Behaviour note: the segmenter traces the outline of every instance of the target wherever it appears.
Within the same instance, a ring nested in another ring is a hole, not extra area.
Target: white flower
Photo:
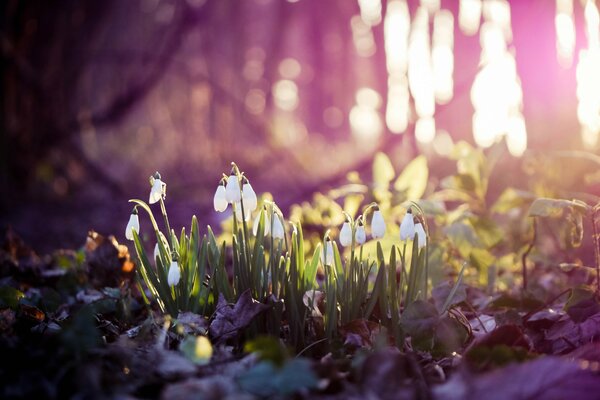
[[[255,192],[249,182],[245,182],[242,187],[242,201],[244,208],[245,213],[250,213],[254,211],[257,207],[257,197]]]
[[[160,252],[158,242],[155,244],[154,251],[154,260],[156,261],[157,257],[158,259],[160,255]]]
[[[250,220],[251,216],[250,212],[245,209],[243,214],[242,211],[241,203],[239,202],[235,204],[235,212],[237,220],[241,222],[244,216],[245,218],[245,220],[248,221]]]
[[[258,228],[261,216],[262,215],[264,214],[264,236],[268,235],[270,231],[270,219],[266,211],[267,210],[264,210],[258,214],[255,219],[253,225],[253,232],[254,236],[256,236],[258,232]]]
[[[178,284],[181,276],[180,275],[180,269],[177,261],[173,260],[170,266],[168,273],[167,281],[169,286],[174,286]]]
[[[223,212],[227,209],[228,203],[227,199],[226,198],[226,190],[224,184],[219,184],[215,192],[213,202],[214,207],[215,211],[219,212]]]
[[[328,266],[326,265],[332,266],[334,262],[334,252],[333,245],[332,241],[328,238],[325,242],[323,248],[321,252],[321,261],[324,266]]]
[[[238,177],[234,174],[231,174],[227,181],[226,188],[226,200],[230,203],[237,203],[241,201],[241,195]]]
[[[159,173],[157,172],[154,177],[150,194],[149,199],[149,204],[153,204],[157,202],[162,198],[163,198],[166,192],[166,184],[162,181]]]
[[[303,302],[305,306],[311,310],[311,315],[314,317],[322,317],[322,314],[319,308],[319,304],[323,302],[325,296],[323,291],[314,290],[307,290],[303,296]]]
[[[360,245],[364,244],[366,241],[366,234],[364,226],[361,222],[359,224],[356,229],[355,234],[355,242]]]
[[[168,243],[165,237],[162,232],[159,231],[158,234],[160,238],[167,253],[170,253],[170,248]],[[156,260],[159,256],[160,258],[160,248],[158,242],[155,244],[154,253],[154,260]]]
[[[133,231],[134,229],[138,234],[140,230],[139,218],[138,215],[137,210],[134,209],[131,214],[128,223],[126,227],[125,236],[128,240],[134,240]]]
[[[285,233],[283,225],[281,219],[278,215],[275,215],[274,218],[272,229],[272,233],[273,239],[284,239]]]
[[[423,226],[419,221],[415,226],[415,231],[417,235],[418,241],[418,248],[422,248],[426,245],[427,241],[427,236]]]
[[[384,237],[386,231],[386,227],[385,222],[381,213],[379,210],[374,211],[371,223],[371,227],[372,237],[375,239]]]
[[[400,238],[402,241],[407,240],[413,240],[415,233],[415,226],[413,218],[412,211],[409,209],[405,215],[401,223],[400,230]]]
[[[345,247],[351,245],[352,241],[352,232],[351,227],[349,222],[344,222],[340,231],[339,238],[340,244]]]

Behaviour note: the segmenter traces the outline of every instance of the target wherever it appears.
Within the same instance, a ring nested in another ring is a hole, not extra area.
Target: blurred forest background
[[[453,141],[466,140],[473,143],[473,83],[483,63],[479,21],[470,31],[466,22],[459,19],[460,8],[479,1],[327,0],[182,0],[27,1],[7,0],[0,3],[0,226],[11,226],[38,250],[82,245],[88,229],[115,234],[120,241],[131,208],[126,199],[148,196],[148,177],[158,169],[167,184],[167,201],[173,226],[187,225],[190,214],[197,214],[203,223],[218,224],[212,209],[212,195],[222,172],[228,172],[231,160],[245,170],[257,192],[270,191],[284,210],[345,179],[348,171],[368,172],[375,152],[384,150],[398,169],[420,153],[428,155],[432,189],[454,164],[445,158]],[[490,196],[496,196],[506,185],[523,186],[536,177],[523,171],[528,157],[558,149],[596,149],[595,141],[580,135],[576,72],[579,50],[591,45],[582,2],[576,0],[570,13],[575,36],[570,56],[559,62],[555,24],[558,3],[548,0],[513,1],[483,0],[510,9],[505,45],[516,61],[516,76],[523,95],[516,104],[527,128],[526,151],[515,156],[506,150],[493,176]],[[437,101],[434,116],[420,109],[411,85],[411,97],[391,94],[407,89],[405,66],[395,70],[393,54],[401,54],[423,14],[427,41],[445,43],[453,55],[449,71],[450,93]],[[574,186],[583,185],[580,171],[591,165],[572,162],[565,178]],[[392,10],[401,21],[407,4],[413,29],[392,24]],[[453,18],[438,35],[434,22],[441,9]],[[419,120],[435,117],[435,128],[414,133]],[[492,86],[486,89],[489,98],[497,98]]]

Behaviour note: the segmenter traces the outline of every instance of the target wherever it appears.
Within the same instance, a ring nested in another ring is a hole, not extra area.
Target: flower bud
[[[238,177],[234,174],[231,174],[227,181],[226,188],[226,200],[230,203],[237,203],[241,201],[241,195]]]
[[[137,209],[136,211],[135,207],[130,216],[128,223],[126,227],[125,235],[126,239],[130,240],[134,240],[133,231],[134,229],[138,234],[140,230],[140,228],[139,219]]]
[[[339,240],[341,245],[345,247],[351,245],[352,241],[352,234],[351,227],[349,222],[344,222],[340,231]]]
[[[427,243],[427,236],[423,226],[420,221],[419,222],[415,224],[415,232],[417,236],[418,242],[418,247],[419,249],[424,247]]]
[[[174,259],[171,264],[168,273],[167,281],[169,286],[174,286],[178,284],[180,280],[180,269],[177,260]]]
[[[257,198],[256,194],[251,185],[247,180],[242,187],[242,201],[244,208],[245,213],[249,214],[254,211],[257,207],[258,201],[257,203]]]
[[[360,221],[357,227],[356,226],[355,235],[355,242],[359,245],[363,245],[366,241],[366,232],[364,226]]]
[[[381,213],[379,210],[375,210],[371,222],[371,229],[372,237],[375,239],[384,237],[386,231],[386,227],[385,222]]]
[[[214,207],[215,211],[219,212],[223,212],[227,209],[228,203],[227,199],[226,198],[226,190],[224,184],[219,184],[215,192],[213,202]]]
[[[413,240],[415,233],[415,226],[411,209],[409,209],[405,215],[401,223],[400,228],[400,238],[402,241],[409,240]]]

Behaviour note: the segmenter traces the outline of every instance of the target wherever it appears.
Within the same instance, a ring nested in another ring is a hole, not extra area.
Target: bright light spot
[[[248,91],[248,92],[245,98],[245,106],[249,113],[256,115],[262,114],[265,108],[266,100],[265,93],[259,89],[252,89]]]
[[[511,154],[516,157],[520,157],[524,153],[527,148],[527,135],[525,123],[524,119],[522,115],[515,115],[508,120],[507,132],[506,135],[506,141],[508,149]]]
[[[425,8],[428,12],[428,13],[432,15],[438,11],[440,10],[441,2],[441,0],[420,0],[420,5]]]
[[[292,80],[297,78],[301,72],[301,65],[296,59],[292,58],[286,58],[280,62],[278,69],[279,73],[283,78]]]
[[[433,117],[424,117],[426,118],[421,118],[417,120],[415,127],[415,136],[418,141],[422,143],[430,143],[434,140],[436,132],[435,121]]]
[[[353,37],[353,41],[358,55],[366,58],[371,56],[375,53],[376,49],[375,41],[370,26],[364,23],[360,16],[357,15],[352,17],[351,22],[351,26]]]
[[[409,104],[410,96],[406,77],[403,79],[389,79],[388,88],[388,99],[386,109],[386,124],[392,133],[403,133],[407,128],[409,120]]]
[[[380,107],[381,103],[381,98],[377,91],[371,88],[365,87],[359,89],[356,93],[356,97],[355,95],[357,105],[375,109]]]
[[[432,144],[435,152],[443,156],[450,154],[454,146],[453,141],[449,133],[441,129],[436,135],[434,139]]]
[[[386,60],[386,64],[389,76],[388,81],[388,94],[385,117],[387,126],[392,133],[401,133],[405,131],[408,125],[409,119],[409,104],[410,98],[407,75],[408,63],[408,43],[411,21],[408,6],[405,0],[391,0],[387,5],[386,14],[384,22],[384,37]]]
[[[588,41],[588,49],[582,49],[579,53],[579,61],[576,69],[577,91],[578,104],[577,113],[579,121],[582,126],[581,134],[584,145],[591,148],[596,146],[600,132],[600,76],[598,72],[600,68],[600,18],[597,7],[593,1],[587,1],[584,13],[586,25],[586,33]]]
[[[381,104],[381,98],[377,92],[370,88],[361,88],[356,93],[356,105],[350,110],[349,119],[353,134],[360,140],[370,140],[375,139],[380,136],[383,131],[383,127],[380,115],[377,110]]]
[[[378,25],[381,21],[381,13],[382,9],[381,0],[358,0],[361,16],[362,21],[369,26],[373,26]]]
[[[485,20],[494,24],[502,28],[506,40],[508,41],[512,40],[511,19],[510,3],[506,0],[483,0],[483,4],[482,13]]]
[[[338,108],[333,106],[325,109],[323,113],[323,119],[326,125],[331,128],[339,128],[343,124],[344,116],[343,112]]]
[[[461,30],[465,35],[470,36],[476,34],[479,28],[481,17],[482,9],[482,5],[481,0],[460,0],[459,7],[459,26]]]
[[[482,48],[480,64],[481,68],[475,78],[471,91],[471,100],[475,110],[473,117],[473,135],[476,143],[481,147],[488,147],[505,137],[508,149],[515,156],[521,156],[527,148],[527,134],[525,122],[521,113],[522,105],[522,90],[516,67],[516,62],[513,54],[508,51],[508,43],[512,38],[511,29],[510,6],[506,0],[483,0],[483,14],[486,21],[481,27],[480,34],[480,43]]]
[[[410,27],[410,15],[406,1],[394,0],[388,3],[386,15],[384,23],[384,37],[386,57],[386,63],[389,74],[401,74],[406,72],[408,51],[408,38]]]
[[[409,88],[415,103],[416,114],[420,117],[433,117],[435,110],[435,96],[434,79],[429,42],[429,30],[427,9],[419,7],[414,18],[409,44],[409,63],[408,68]]]
[[[571,66],[572,62],[576,39],[575,28],[573,17],[573,0],[556,0],[556,8],[555,25],[557,42],[556,43],[558,59],[561,66],[567,68]]]
[[[593,0],[588,0],[585,6],[584,14],[585,18],[586,26],[586,34],[588,41],[588,48],[594,48],[600,46],[600,17],[598,9]]]
[[[297,86],[293,81],[287,80],[280,80],[273,85],[273,92],[275,103],[277,107],[283,110],[289,111],[293,111],[298,105],[299,98],[298,97],[298,90]]]
[[[434,80],[434,91],[436,101],[440,104],[446,104],[453,98],[453,74],[454,68],[453,39],[454,19],[451,13],[445,9],[435,14],[434,19],[433,38],[432,61]]]
[[[378,138],[381,134],[383,130],[382,122],[378,112],[375,109],[359,105],[355,105],[350,112],[349,119],[353,134],[360,140],[372,140]]]

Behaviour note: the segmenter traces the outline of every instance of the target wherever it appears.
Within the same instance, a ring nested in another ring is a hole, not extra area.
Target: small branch
[[[527,282],[528,284],[527,275],[527,258],[529,254],[533,248],[535,244],[537,233],[537,221],[535,217],[533,217],[533,236],[531,241],[528,247],[525,251],[522,256],[522,264],[523,286],[523,291],[527,290]]]

